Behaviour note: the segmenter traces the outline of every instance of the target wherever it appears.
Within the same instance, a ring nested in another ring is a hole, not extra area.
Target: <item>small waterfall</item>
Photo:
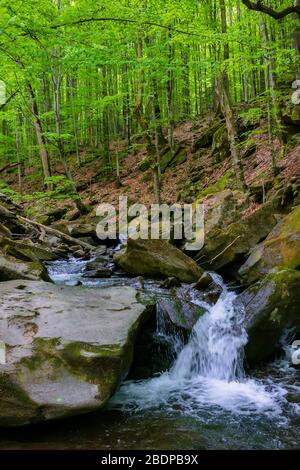
[[[222,289],[222,294],[214,306],[209,305],[194,298],[193,302],[205,308],[207,312],[198,321],[194,327],[187,344],[183,345],[158,314],[157,335],[162,337],[176,353],[170,370],[157,377],[147,380],[125,382],[119,391],[110,402],[110,406],[130,410],[158,409],[161,407],[188,415],[207,420],[214,419],[217,408],[236,415],[242,414],[251,416],[261,412],[280,415],[281,411],[282,390],[277,387],[271,387],[257,380],[246,378],[243,367],[243,351],[247,341],[247,334],[243,326],[244,318],[244,311],[234,303],[236,294],[228,289],[224,284],[220,276],[213,274],[213,279]]]
[[[233,302],[236,296],[233,292],[229,292],[219,275],[213,274],[214,281],[222,288],[222,293],[217,303],[213,306],[205,305],[207,312],[197,323],[194,328],[189,342],[180,353],[171,371],[171,376],[178,380],[194,378],[198,376],[223,380],[230,382],[234,380],[243,378],[244,374],[243,369],[243,349],[247,342],[247,333],[243,327],[244,313],[241,307],[237,310],[234,306]]]

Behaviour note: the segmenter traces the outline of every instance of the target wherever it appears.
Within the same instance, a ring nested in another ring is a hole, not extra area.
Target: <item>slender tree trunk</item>
[[[35,94],[31,83],[27,83],[27,90],[30,97],[31,105],[31,111],[32,113],[34,126],[39,147],[39,151],[42,164],[43,172],[45,179],[51,177],[51,173],[50,162],[48,151],[46,146],[46,142],[44,137],[42,125],[41,121],[39,117],[38,107]],[[48,189],[51,189],[51,185],[47,184]]]
[[[218,92],[220,99],[221,108],[225,118],[228,137],[231,152],[232,164],[237,183],[237,188],[244,191],[246,187],[238,142],[237,131],[236,129],[233,111],[231,106],[230,95],[230,89],[228,75],[226,71],[223,71],[221,79],[218,85]],[[222,33],[227,34],[227,22],[225,0],[220,0],[221,21]],[[224,59],[225,61],[229,59],[229,46],[227,41],[224,46]]]
[[[151,167],[153,178],[153,183],[155,202],[159,204],[161,199],[160,194],[159,164],[156,157],[156,151],[155,146],[152,142],[152,138],[148,123],[144,113],[143,112],[143,103],[144,85],[145,75],[143,67],[140,72],[140,76],[138,84],[137,100],[135,105],[134,112],[136,119],[144,134],[147,144],[147,151],[148,157],[151,161]],[[137,58],[142,61],[143,55],[143,44],[142,35],[139,30],[137,37]]]

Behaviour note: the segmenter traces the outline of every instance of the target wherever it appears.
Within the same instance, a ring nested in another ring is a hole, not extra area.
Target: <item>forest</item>
[[[300,0],[0,0],[0,449],[40,449],[129,449],[300,449],[299,421],[300,251]],[[170,223],[170,233],[165,236],[158,220],[161,238],[134,237],[130,231],[140,227],[139,210],[128,215],[129,231],[100,241],[97,226],[103,220],[98,205],[113,204],[120,220],[119,198],[127,196],[128,205],[202,206],[205,226],[194,231],[204,242],[195,252],[187,238],[176,239],[174,217]]]

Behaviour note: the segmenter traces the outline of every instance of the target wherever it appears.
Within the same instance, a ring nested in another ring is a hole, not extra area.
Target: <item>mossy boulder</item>
[[[6,227],[2,224],[0,222],[0,240],[4,237],[11,237],[12,235],[11,231]]]
[[[204,228],[205,234],[205,241],[209,239],[211,233],[212,233],[216,230],[228,225],[236,220],[242,209],[246,207],[247,201],[245,194],[239,191],[233,191],[229,189],[225,189],[225,190],[214,193],[216,194],[211,194],[205,197],[201,197],[195,202],[198,204],[203,204],[204,208],[205,220]],[[189,245],[187,242],[184,246],[184,249],[188,254],[189,250]],[[199,229],[203,231],[203,228]]]
[[[57,201],[53,202],[49,201],[49,202],[44,201],[41,205],[41,201],[38,201],[38,203],[29,207],[26,211],[27,217],[47,226],[57,221],[59,221],[65,216],[67,212],[70,208],[70,206],[63,206],[57,207]]]
[[[31,261],[35,262],[40,261],[51,261],[57,259],[57,257],[49,247],[35,244],[31,240],[26,240],[18,241],[7,238],[3,238],[0,242],[0,249],[6,254],[14,257],[21,260],[26,261]]]
[[[278,221],[277,213],[280,211],[280,198],[276,197],[262,206],[256,211],[247,217],[243,218],[239,212],[233,213],[238,220],[222,227],[216,226],[214,223],[210,230],[206,232],[205,241],[205,245],[198,255],[202,265],[207,269],[212,270],[218,270],[230,264],[238,262],[243,262],[249,251],[252,248],[269,234],[271,230],[275,227]]]
[[[285,124],[299,127],[300,125],[300,104],[296,105],[292,103],[291,97],[289,97],[289,98],[285,103],[282,109],[282,117]]]
[[[150,169],[151,167],[152,161],[150,157],[146,157],[142,160],[141,160],[137,166],[140,171],[144,172]]]
[[[254,247],[248,259],[239,270],[239,274],[243,283],[249,284],[261,278],[272,271],[279,269],[298,269],[300,266],[300,206],[297,206],[277,224],[265,240],[261,243]]]
[[[0,249],[0,282],[5,281],[20,279],[33,280],[42,280],[52,282],[46,270],[41,262],[37,260],[36,261],[26,262],[4,253]]]
[[[129,274],[137,276],[138,275],[164,279],[171,277],[175,277],[182,282],[190,283],[195,282],[199,279],[203,271],[197,264],[197,263],[165,240],[144,240],[140,239],[136,240],[129,238],[127,242],[127,246],[114,255],[114,261]]]
[[[248,342],[245,349],[246,358],[249,365],[253,365],[265,360],[271,359],[277,351],[281,348],[280,340],[287,329],[294,329],[295,332],[300,330],[300,317],[299,313],[300,295],[300,272],[293,270],[283,270],[268,275],[262,280],[253,285],[237,297],[236,302],[236,307],[244,309],[245,315],[245,320],[244,324],[248,333]]]
[[[96,224],[88,223],[84,223],[86,224],[74,224],[69,226],[69,232],[71,236],[75,238],[88,237],[96,238]]]
[[[160,161],[160,169],[162,173],[164,173],[168,167],[173,166],[179,165],[183,163],[187,160],[187,154],[186,149],[180,147],[176,147],[175,151],[168,150],[165,154],[161,156]]]
[[[196,152],[200,149],[205,148],[211,147],[213,142],[213,139],[214,135],[222,125],[221,121],[218,119],[216,119],[210,123],[202,129],[200,135],[195,141],[193,147],[193,151]]]
[[[41,282],[19,281],[0,283],[0,325],[1,339],[4,343],[5,363],[0,363],[0,426],[16,426],[89,412],[99,408],[107,402],[129,371],[132,362],[135,339],[140,328],[153,311],[138,301],[136,290],[130,287],[117,287],[101,289],[89,289],[82,287],[57,286]]]
[[[183,340],[185,336],[186,338],[186,334],[191,332],[194,326],[202,315],[204,315],[206,311],[204,308],[192,303],[192,302],[179,298],[175,296],[174,298],[165,299],[159,301],[157,305],[158,311],[165,321],[171,323],[177,332],[181,333]]]
[[[230,147],[228,138],[228,134],[225,123],[216,130],[213,136],[212,146],[212,150],[215,156],[217,161],[222,161],[230,155]]]

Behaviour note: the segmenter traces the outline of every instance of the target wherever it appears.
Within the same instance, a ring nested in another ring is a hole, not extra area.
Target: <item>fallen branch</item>
[[[38,228],[48,234],[51,235],[55,236],[63,240],[67,243],[75,245],[78,245],[85,249],[90,250],[94,250],[95,248],[94,246],[80,240],[74,238],[60,231],[31,220],[21,216],[17,216],[17,218],[21,221]]]
[[[240,235],[234,239],[233,242],[228,245],[228,246],[212,259],[209,262],[210,264],[223,254],[240,238],[242,237]]]

